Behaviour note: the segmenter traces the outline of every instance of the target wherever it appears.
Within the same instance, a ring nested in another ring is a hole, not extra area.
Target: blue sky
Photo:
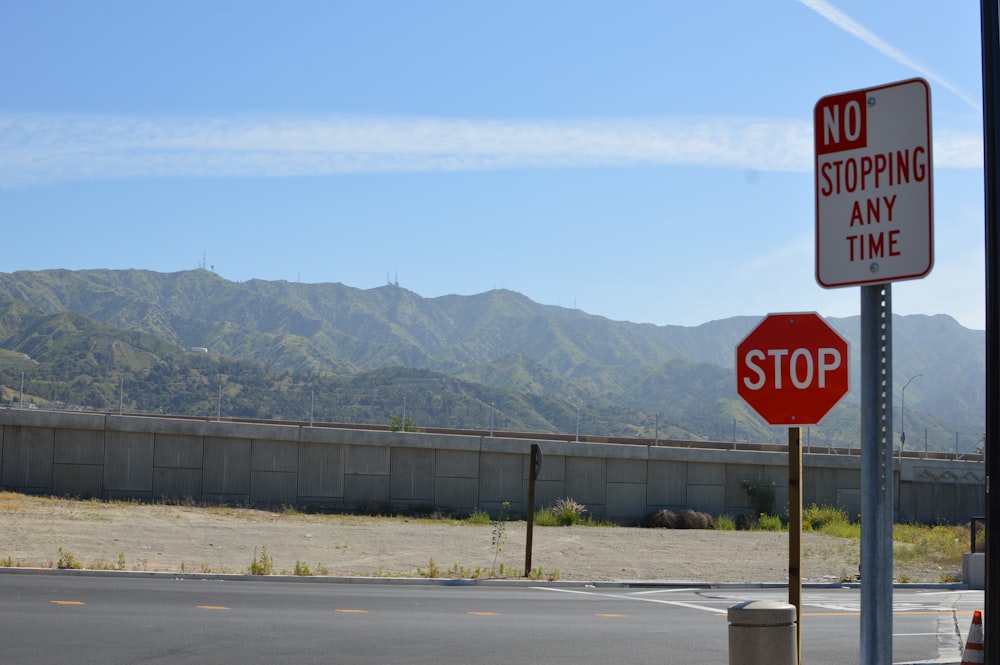
[[[949,314],[968,327],[984,329],[982,118],[979,2],[782,0],[702,2],[486,2],[177,0],[133,2],[33,0],[0,5],[0,169],[1,271],[99,268],[180,271],[206,265],[225,278],[333,282],[371,289],[392,280],[425,297],[509,288],[540,302],[633,322],[692,325],[731,316],[811,309],[829,317],[859,314],[859,288],[823,289],[814,281],[813,107],[822,96],[921,76],[931,84],[934,141],[935,265],[929,277],[893,285],[894,313]]]

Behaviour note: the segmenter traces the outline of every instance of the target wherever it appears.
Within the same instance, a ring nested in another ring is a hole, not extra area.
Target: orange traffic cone
[[[972,623],[968,635],[966,644],[961,661],[962,665],[971,665],[984,663],[984,636],[981,611],[977,610],[974,613]]]

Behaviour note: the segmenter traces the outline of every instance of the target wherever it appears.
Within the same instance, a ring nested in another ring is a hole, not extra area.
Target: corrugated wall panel
[[[65,464],[53,464],[53,481],[52,492],[59,496],[63,496],[83,498],[103,498],[103,465]]]
[[[440,478],[470,478],[479,479],[479,451],[466,451],[444,450],[439,449],[435,451],[435,475]]]
[[[206,437],[204,444],[204,461],[202,487],[203,494],[224,495],[227,501],[249,501],[250,484],[251,442],[246,439],[229,439]]]
[[[156,434],[154,446],[154,466],[160,468],[202,469],[204,444],[203,437],[194,435],[180,435]]]
[[[837,491],[836,506],[847,513],[850,519],[856,520],[860,517],[861,505],[861,493],[860,489],[841,489]],[[924,492],[928,491],[925,487]]]
[[[195,469],[160,467],[155,467],[153,475],[153,485],[152,494],[155,499],[189,499],[197,501],[202,500],[202,472],[200,468]]]
[[[4,487],[15,490],[34,492],[51,492],[54,439],[54,429],[14,426],[5,428],[4,450],[0,472],[0,480]]]
[[[362,508],[371,507],[383,507],[389,504],[390,493],[389,491],[390,479],[388,475],[375,475],[353,474],[345,476],[345,488],[344,503],[349,506]]]
[[[278,441],[258,439],[252,439],[252,447],[251,470],[256,471],[287,472],[296,473],[298,469],[298,444],[285,441]]]
[[[647,460],[616,459],[607,459],[607,481],[610,483],[645,483],[647,475]]]
[[[315,443],[299,443],[298,495],[312,499],[328,498],[333,499],[343,499],[344,495],[345,446]]]
[[[105,433],[101,431],[62,429],[56,429],[54,435],[54,442],[53,463],[60,464],[104,465]]]
[[[346,474],[390,475],[390,447],[386,446],[354,445],[346,445]]]
[[[713,462],[688,462],[687,481],[693,485],[725,485],[726,481],[726,465]],[[759,468],[755,465],[750,468],[757,469]]]
[[[153,434],[149,433],[115,432],[107,432],[105,447],[104,474],[104,488],[106,493],[110,493],[129,492],[152,493],[153,447]]]
[[[606,460],[602,458],[571,458],[566,459],[566,488],[567,496],[589,507],[590,504],[603,505],[607,503],[606,494],[607,481]]]
[[[473,512],[477,507],[477,503],[479,490],[478,479],[470,478],[438,478],[435,482],[435,496],[434,503],[437,507],[458,512]]]
[[[725,512],[725,485],[696,485],[688,488],[686,505],[678,506],[676,508],[688,508],[699,511],[709,513],[713,515],[719,515]]]
[[[686,501],[687,477],[687,462],[652,460],[648,464],[647,497],[647,506],[650,511],[673,506],[683,505]]]
[[[433,501],[435,492],[434,475],[434,451],[426,449],[406,448],[393,448],[391,452],[390,497],[390,502],[415,500],[422,501]]]
[[[251,483],[250,502],[254,504],[279,505],[294,505],[297,498],[297,474],[293,472],[251,471]]]
[[[483,452],[480,468],[480,501],[485,503],[496,504],[506,501],[519,504],[522,500],[522,483],[524,476],[524,468],[526,464],[524,456],[512,454]]]
[[[561,483],[565,481],[565,477],[566,456],[562,455],[547,454],[543,453],[541,470],[538,481],[558,481]]]
[[[540,480],[536,482],[536,490],[535,503],[536,509],[553,507],[558,500],[567,496],[565,481],[561,480],[554,480],[550,481],[544,480]]]
[[[646,514],[646,489],[644,483],[609,483],[607,493],[608,498],[604,517],[613,521],[629,524],[637,522],[637,516]],[[591,515],[597,516],[592,509],[588,507]]]

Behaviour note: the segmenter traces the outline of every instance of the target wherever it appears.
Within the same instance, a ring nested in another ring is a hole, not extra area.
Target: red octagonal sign
[[[737,393],[770,425],[816,425],[848,391],[848,343],[816,313],[769,314],[738,345],[736,351]]]

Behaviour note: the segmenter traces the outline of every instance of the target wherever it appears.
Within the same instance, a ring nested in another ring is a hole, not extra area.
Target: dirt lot
[[[435,567],[441,575],[488,576],[489,570],[519,573],[525,562],[526,523],[507,522],[501,551],[494,567],[494,528],[420,519],[277,513],[247,509],[74,501],[0,493],[0,565],[55,567],[63,550],[86,568],[124,568],[128,570],[245,573],[256,557],[261,562],[264,547],[275,571],[291,574],[298,564],[330,576],[417,576]],[[788,535],[784,533],[570,526],[534,528],[532,568],[541,567],[543,577],[589,581],[693,581],[721,583],[787,582]],[[808,533],[803,536],[803,581],[834,582],[851,578],[858,570],[858,542]],[[905,573],[912,582],[940,582],[942,569],[905,569]]]

